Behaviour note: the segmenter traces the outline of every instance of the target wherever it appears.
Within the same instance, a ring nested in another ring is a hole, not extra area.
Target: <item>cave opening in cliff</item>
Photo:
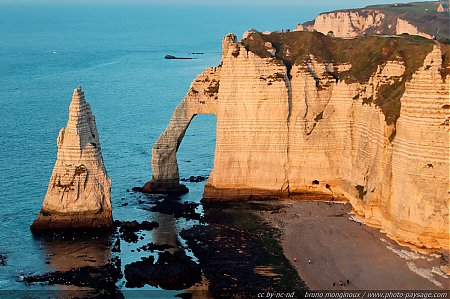
[[[189,182],[197,182],[202,181],[208,177],[212,170],[213,166],[216,141],[216,116],[212,114],[202,114],[194,117],[189,125],[178,149],[177,154],[177,158],[179,170],[179,175],[181,180]],[[192,191],[192,186],[188,186]]]

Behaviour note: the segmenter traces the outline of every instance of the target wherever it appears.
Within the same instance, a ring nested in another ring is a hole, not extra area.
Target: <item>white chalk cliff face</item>
[[[431,35],[427,33],[419,31],[417,27],[407,21],[402,19],[399,17],[388,16],[379,10],[373,10],[365,9],[361,11],[339,11],[320,14],[311,24],[299,24],[293,31],[316,31],[325,34],[332,32],[333,36],[343,38],[353,38],[364,35],[379,34],[402,34],[417,35],[431,39]]]
[[[418,28],[407,21],[400,18],[399,19],[398,17],[396,27],[395,25],[396,30],[396,34],[399,35],[405,33],[409,34],[410,35],[417,35],[430,39],[432,38],[432,36],[426,33],[422,32],[419,31]]]
[[[184,186],[179,184],[179,177],[176,153],[187,129],[194,116],[198,114],[217,114],[217,105],[219,84],[220,68],[208,68],[203,73],[198,76],[192,84],[187,95],[176,108],[174,113],[166,130],[162,133],[153,147],[152,152],[152,180],[146,184],[141,191],[152,193],[185,193],[189,190]]]
[[[58,154],[57,158],[40,214],[31,227],[32,231],[38,231],[50,229],[72,229],[95,228],[106,228],[112,226],[112,210],[110,197],[111,181],[107,174],[103,161],[99,139],[94,116],[89,105],[86,101],[83,92],[80,87],[74,90],[69,111],[69,118],[66,127],[61,129],[57,138]]]
[[[172,127],[178,118],[191,119],[193,115],[204,113],[203,106],[214,102],[206,111],[217,115],[216,145],[213,170],[205,186],[204,199],[215,200],[288,197],[307,200],[327,197],[351,202],[356,215],[365,222],[378,227],[398,242],[425,248],[450,248],[449,227],[449,115],[450,75],[443,73],[442,51],[438,45],[432,46],[424,61],[418,61],[418,68],[407,78],[405,65],[412,61],[390,60],[379,66],[367,82],[347,82],[331,76],[331,69],[343,74],[352,69],[352,62],[337,64],[321,62],[312,55],[301,63],[288,66],[270,54],[263,58],[250,51],[231,34],[223,40],[223,54],[221,66],[200,75],[195,82],[204,81],[205,73],[211,72],[220,85],[215,96],[200,99],[198,94],[192,92],[192,87],[183,101],[177,108],[169,126],[157,143],[153,151],[153,179],[158,181],[162,167],[167,175],[176,172],[176,176],[164,175],[163,180],[177,179],[176,159],[155,161],[161,156],[161,141],[164,136],[177,136],[176,142],[166,143],[169,155],[176,155],[176,149],[181,140],[179,128],[172,132]],[[376,105],[386,90],[392,89],[408,80],[400,97],[401,105],[399,119],[393,120]],[[188,122],[184,121],[181,126],[183,133]],[[196,101],[205,101],[202,106]]]
[[[355,37],[361,35],[368,30],[374,28],[381,27],[383,20],[384,22],[385,16],[383,13],[376,11],[372,11],[364,15],[363,15],[358,12],[346,11],[336,12],[320,14],[315,20],[313,25],[305,28],[301,24],[294,30],[299,31],[303,31],[304,29],[313,30],[326,34],[333,32],[334,37],[340,37],[344,38]]]

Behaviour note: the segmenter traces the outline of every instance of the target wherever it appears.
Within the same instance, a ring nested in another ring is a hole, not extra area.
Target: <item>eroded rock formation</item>
[[[397,34],[419,35],[429,39],[434,36],[438,38],[448,39],[449,30],[448,23],[448,14],[440,13],[436,12],[437,4],[434,2],[419,2],[417,3],[368,6],[367,8],[333,11],[319,14],[315,20],[297,25],[294,31],[316,31],[325,34],[332,33],[335,37],[346,38],[352,38],[365,35],[382,34],[388,35]]]
[[[205,102],[213,99],[214,109],[206,110],[217,115],[216,145],[213,170],[205,186],[204,199],[214,200],[288,197],[303,199],[320,198],[325,195],[350,202],[357,216],[367,223],[379,227],[390,236],[400,242],[426,248],[450,248],[449,229],[449,102],[450,90],[449,47],[414,38],[393,38],[373,37],[362,39],[337,41],[318,33],[295,32],[269,34],[252,33],[239,43],[232,34],[224,38],[222,63],[213,73],[220,86],[212,99],[200,93]],[[186,97],[176,110],[169,126],[155,146],[152,162],[154,174],[161,174],[160,169],[176,169],[176,150],[189,121],[183,122],[181,128],[172,129],[178,117],[188,115],[188,119],[204,111],[191,88]],[[165,171],[164,180],[176,185],[178,178],[177,171]],[[160,140],[167,136],[177,136],[172,143],[166,142],[162,148]],[[208,86],[202,82],[200,91]],[[194,84],[205,76],[203,72]]]
[[[400,18],[397,18],[397,22],[395,27],[396,31],[397,36],[398,35],[406,33],[410,35],[416,35],[421,36],[427,38],[432,38],[432,35],[422,32],[419,31],[417,27],[413,25],[409,22]]]
[[[192,84],[187,95],[176,108],[166,129],[159,137],[152,150],[152,180],[145,184],[142,191],[152,193],[167,193],[180,194],[188,192],[188,188],[179,183],[179,176],[176,152],[193,117],[198,114],[217,114],[217,107],[218,93],[220,82],[220,68],[216,67],[206,69],[203,73],[198,76]]]
[[[370,30],[375,29],[376,33],[380,34],[381,32],[380,28],[386,16],[379,11],[367,11],[363,13],[356,11],[336,11],[338,12],[333,12],[321,14],[316,18],[312,24],[305,24],[307,25],[300,24],[293,30],[298,31],[302,31],[306,30],[313,31],[317,31],[326,34],[333,32],[334,37],[348,38],[362,35]]]
[[[47,230],[96,229],[106,229],[112,226],[112,210],[110,197],[111,181],[107,174],[103,161],[99,139],[94,116],[89,105],[86,101],[81,87],[74,90],[70,106],[67,126],[60,131],[57,139],[58,155],[49,184],[42,208],[38,217],[31,226],[31,230],[35,232]]]

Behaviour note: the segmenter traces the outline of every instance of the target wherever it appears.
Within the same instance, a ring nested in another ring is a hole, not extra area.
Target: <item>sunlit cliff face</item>
[[[376,37],[347,41],[326,37],[317,33],[292,33],[264,35],[257,33],[238,43],[232,34],[224,38],[222,64],[212,72],[219,86],[216,96],[199,98],[199,94],[206,95],[211,83],[204,80],[205,72],[195,80],[195,93],[191,89],[176,110],[163,136],[182,136],[189,122],[177,122],[187,115],[201,114],[205,107],[217,107],[217,138],[213,170],[205,188],[204,198],[212,200],[287,197],[307,199],[313,194],[326,194],[332,198],[351,202],[355,213],[367,223],[379,227],[390,236],[400,242],[426,248],[449,248],[448,231],[448,110],[445,105],[449,96],[447,61],[442,61],[442,54],[449,49],[418,38],[399,39]],[[173,156],[181,139],[174,143],[166,142],[160,138],[154,148],[158,153],[151,163],[160,169],[160,174],[177,173],[176,159],[159,159],[166,149]],[[154,176],[154,180],[171,180],[163,176]]]

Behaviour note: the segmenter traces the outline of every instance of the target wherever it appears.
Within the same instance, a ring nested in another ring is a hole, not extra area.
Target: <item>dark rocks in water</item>
[[[213,297],[226,298],[256,298],[258,293],[274,292],[295,294],[294,298],[303,298],[306,287],[293,267],[283,254],[283,250],[278,241],[280,233],[260,218],[257,214],[262,208],[258,206],[254,207],[247,203],[216,203],[203,206],[207,225],[197,225],[189,229],[181,231],[180,235],[198,259],[204,275],[208,281],[208,287]]]
[[[58,271],[39,275],[28,276],[24,277],[23,282],[31,284],[32,283],[46,283],[50,285],[70,285],[80,287],[87,287],[99,291],[105,291],[110,295],[120,294],[116,286],[116,284],[123,276],[121,272],[121,260],[118,258],[113,258],[110,263],[102,266],[87,266],[73,269],[63,272]]]
[[[122,233],[121,236],[121,237],[125,242],[132,243],[137,243],[139,239],[138,235],[134,232],[131,232],[127,231],[126,233]]]
[[[202,52],[193,52],[190,54],[195,55],[204,55],[204,53]]]
[[[117,238],[117,239],[113,246],[111,250],[113,252],[121,252],[120,238]]]
[[[133,187],[132,190],[132,192],[144,192],[143,188],[141,187]]]
[[[62,240],[77,240],[81,242],[92,242],[94,239],[96,243],[98,242],[102,244],[106,243],[111,244],[108,240],[112,237],[115,230],[114,223],[113,221],[113,226],[111,227],[111,231],[106,231],[102,230],[96,231],[89,230],[83,231],[77,230],[71,231],[65,230],[67,231],[48,231],[45,233],[37,234],[33,234],[34,239],[42,241],[46,243],[50,242],[51,243],[55,242],[59,243]]]
[[[138,248],[138,250],[149,251],[153,252],[154,251],[161,251],[174,248],[174,246],[167,244],[155,244],[151,242]]]
[[[149,194],[148,194],[147,195],[145,199],[139,199],[138,202],[140,204],[157,204],[161,202],[164,199],[168,197],[175,199],[174,197],[170,195]],[[177,197],[176,199],[179,200],[181,200],[182,199]]]
[[[0,254],[0,266],[6,266],[6,255]]]
[[[114,225],[119,228],[120,237],[125,241],[129,243],[136,243],[139,239],[136,233],[137,232],[143,230],[147,230],[149,231],[154,229],[155,228],[159,227],[159,224],[156,222],[142,221],[144,222],[140,223],[135,220],[133,221],[116,221],[115,220]]]
[[[173,196],[170,195],[166,197],[163,199],[174,201],[181,201],[181,197]]]
[[[148,209],[153,212],[158,212],[163,214],[172,215],[176,218],[180,218],[182,217],[189,220],[200,220],[202,216],[194,211],[199,205],[198,203],[194,203],[180,202],[176,200],[170,198],[166,198],[161,202],[158,203],[154,206]]]
[[[188,178],[184,178],[180,179],[180,181],[187,182],[191,182],[196,183],[205,181],[208,177],[200,176],[191,176]]]
[[[176,290],[180,290],[188,288],[201,281],[201,269],[197,264],[182,251],[177,251],[173,253],[167,252],[159,253],[158,261],[154,263],[154,257],[144,258],[140,261],[134,262],[125,266],[125,279],[127,280],[126,287],[133,288],[143,287],[146,283],[152,286],[158,286],[164,289]]]
[[[178,57],[171,55],[165,55],[165,57],[163,58],[168,59],[186,59],[184,60],[188,59],[192,59],[194,58],[186,57]]]
[[[124,275],[125,273],[125,279],[127,280],[126,287],[133,288],[139,288],[144,286],[146,282],[145,281],[145,277],[150,274],[147,274],[154,265],[154,256],[148,257],[142,257],[140,261],[133,262],[125,266]]]
[[[142,230],[152,230],[155,228],[159,227],[159,224],[156,222],[142,221],[140,224],[138,221],[134,220],[132,221],[122,221],[120,224],[120,229],[118,230],[129,230],[137,232],[137,231]]]
[[[185,299],[189,299],[193,298],[193,294],[189,293],[182,293],[175,295],[175,297]]]
[[[62,232],[60,233],[91,232],[111,233],[112,229],[112,212],[67,214],[55,213],[41,210],[41,211],[37,218],[30,227],[31,232],[35,235],[45,235],[49,233]]]
[[[155,194],[178,195],[182,195],[188,193],[189,189],[183,184],[179,184],[178,180],[174,181],[167,182],[163,181],[155,181],[153,180],[148,182],[142,187],[136,187],[132,188],[133,191],[142,193],[151,194]]]

